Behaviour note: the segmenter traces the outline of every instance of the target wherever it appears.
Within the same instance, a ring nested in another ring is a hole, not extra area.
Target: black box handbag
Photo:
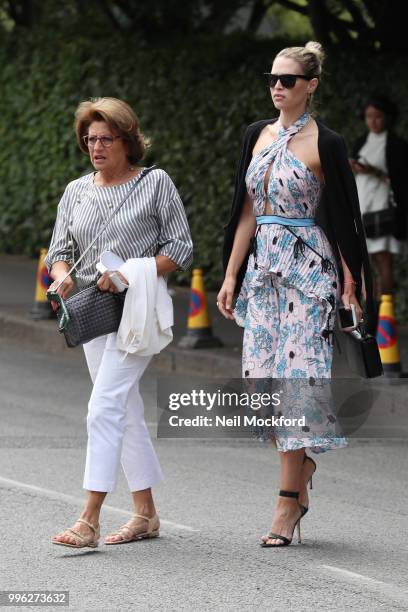
[[[57,315],[59,332],[64,334],[68,347],[76,347],[97,337],[118,331],[122,315],[126,291],[120,293],[102,292],[96,284],[82,290],[65,300],[54,291],[48,291],[47,296],[48,300],[57,302],[60,306]],[[152,166],[143,170],[140,175],[139,180],[133,185],[93,240],[62,280],[60,284],[75,270],[80,262],[105,230],[113,218],[141,181],[156,166]]]
[[[356,330],[343,332],[345,339],[346,355],[349,366],[355,373],[364,378],[374,378],[383,375],[383,369],[377,342],[376,338],[366,332],[363,323]]]
[[[66,341],[68,347],[75,347],[102,335],[109,334],[118,330],[122,316],[126,290],[121,293],[102,292],[95,284],[78,292],[64,301],[65,311],[61,305],[57,313],[57,317]],[[63,318],[68,316],[69,321],[67,325],[63,326]]]
[[[390,189],[388,201],[388,208],[373,212],[363,213],[362,218],[367,238],[377,238],[390,235],[394,235],[398,229],[397,207],[392,189]]]

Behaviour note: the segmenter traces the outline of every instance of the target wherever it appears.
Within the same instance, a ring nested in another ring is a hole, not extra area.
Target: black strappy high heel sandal
[[[310,461],[314,465],[314,469],[310,477],[306,483],[306,488],[309,483],[309,488],[311,489],[313,488],[312,479],[314,473],[315,473],[317,466],[316,462],[309,456],[305,453],[303,461],[303,465],[307,460]],[[303,511],[303,516],[308,512],[309,508],[300,504],[301,507]]]
[[[276,539],[281,540],[281,543],[275,544],[270,544],[263,542],[259,543],[263,547],[276,547],[287,546],[291,544],[293,538],[293,534],[296,527],[297,527],[297,537],[298,543],[301,543],[300,524],[301,519],[305,514],[303,506],[298,502],[299,509],[300,511],[300,515],[293,525],[292,534],[290,539],[282,535],[270,532],[266,535],[270,539]],[[297,500],[299,496],[299,492],[280,490],[279,492],[279,496],[293,498]]]

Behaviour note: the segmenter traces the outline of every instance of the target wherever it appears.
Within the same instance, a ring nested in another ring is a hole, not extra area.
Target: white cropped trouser
[[[116,349],[116,334],[108,334],[84,344],[84,352],[93,384],[93,388],[88,407],[87,425],[88,439],[86,461],[83,487],[90,491],[112,492],[116,486],[120,462],[131,492],[149,488],[158,483],[163,477],[159,462],[150,438],[144,418],[144,405],[139,390],[139,382],[151,358],[129,354],[123,359],[124,353]]]

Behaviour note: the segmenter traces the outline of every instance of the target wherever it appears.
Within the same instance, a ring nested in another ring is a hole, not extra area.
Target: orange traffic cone
[[[44,261],[47,254],[47,249],[43,248],[40,251],[40,256],[38,266],[36,288],[33,308],[31,309],[30,314],[32,318],[37,320],[54,318],[54,314],[51,307],[50,303],[47,299],[46,292],[52,282],[52,280],[45,265]]]
[[[182,348],[207,348],[223,346],[222,342],[217,338],[212,335],[212,331],[205,292],[203,273],[203,269],[194,269],[192,272],[192,279],[190,295],[190,300],[187,330],[187,334],[180,341],[178,346]]]
[[[396,321],[394,316],[393,301],[392,295],[384,293],[381,297],[376,337],[379,348],[381,360],[383,365],[384,375],[390,377],[399,377],[401,374],[401,368],[397,329]]]

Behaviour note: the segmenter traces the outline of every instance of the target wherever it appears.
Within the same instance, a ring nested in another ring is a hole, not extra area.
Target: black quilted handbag
[[[97,337],[117,331],[119,327],[122,315],[126,291],[119,293],[102,292],[95,284],[80,291],[65,301],[60,300],[60,307],[57,313],[59,329],[64,335],[68,347],[74,347],[87,342]]]
[[[59,308],[57,312],[58,326],[59,331],[64,334],[68,347],[76,347],[97,337],[118,331],[122,315],[126,291],[119,293],[113,293],[101,291],[96,284],[81,290],[66,300],[63,300],[55,291],[47,291],[47,300],[59,303]],[[143,170],[138,181],[132,187],[113,212],[97,235],[58,285],[57,289],[62,283],[77,267],[80,262],[105,230],[113,218],[140,182],[156,166],[152,166]]]

